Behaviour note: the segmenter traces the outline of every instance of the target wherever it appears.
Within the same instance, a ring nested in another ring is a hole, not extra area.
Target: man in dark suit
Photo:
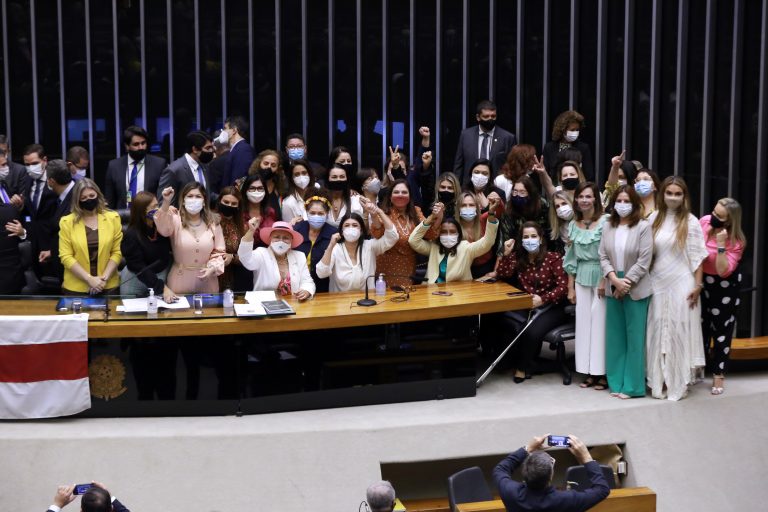
[[[80,508],[81,512],[129,512],[129,510],[112,495],[109,492],[103,484],[93,481],[91,487],[82,494],[81,504]],[[66,506],[78,497],[74,494],[75,485],[64,485],[59,486],[53,500],[53,504],[48,508],[47,512],[59,512]]]
[[[527,445],[510,454],[496,466],[493,472],[493,478],[507,510],[551,511],[566,512],[586,511],[607,497],[610,490],[598,463],[594,461],[583,442],[571,434],[569,450],[580,464],[584,465],[589,474],[592,485],[588,489],[575,491],[571,490],[559,491],[553,488],[551,484],[555,461],[550,455],[544,452],[547,435],[533,438]],[[522,464],[524,484],[512,479],[512,473]]]
[[[230,149],[228,167],[221,182],[222,187],[231,185],[238,179],[247,175],[251,164],[256,157],[254,149],[245,139],[247,136],[248,125],[244,118],[240,116],[233,116],[226,119],[223,132],[225,133]]]
[[[209,174],[210,182],[208,189],[213,193],[218,194],[225,185],[223,185],[224,176],[229,167],[229,148],[227,144],[221,142],[220,134],[224,131],[222,130],[214,134],[214,160],[207,166]]]
[[[19,244],[26,239],[26,231],[20,221],[20,211],[12,205],[0,203],[0,294],[5,295],[19,294],[23,285],[23,271],[21,267],[21,257],[19,249]]]
[[[0,191],[0,202],[9,202],[21,210],[24,204],[22,196],[24,189],[27,174],[24,166],[12,161],[10,147],[6,136],[0,133],[0,186],[2,186],[8,197],[9,201],[5,201],[3,194]]]
[[[172,206],[178,206],[178,197],[182,188],[189,182],[199,182],[208,190],[210,179],[208,172],[207,165],[213,158],[214,149],[212,138],[206,131],[193,131],[186,136],[187,152],[181,157],[171,163],[162,173],[157,194],[159,202],[163,200],[162,193],[167,187],[173,187],[174,191]],[[213,202],[217,196],[209,191],[209,201]]]
[[[66,159],[66,163],[72,175],[73,180],[78,181],[87,176],[87,172],[90,166],[90,156],[87,150],[81,146],[73,146],[67,151],[65,159]]]
[[[56,195],[56,208],[51,218],[46,221],[41,230],[45,233],[41,242],[41,249],[50,251],[49,270],[47,274],[63,279],[63,267],[59,260],[59,222],[62,217],[71,213],[72,192],[75,185],[75,181],[67,163],[62,160],[55,159],[48,162],[46,169],[47,185]]]
[[[131,199],[140,191],[146,191],[157,195],[160,177],[167,164],[165,159],[147,154],[147,133],[143,128],[136,126],[130,126],[124,130],[123,139],[124,145],[127,155],[111,160],[108,164],[103,193],[110,209],[121,210],[129,208]]]
[[[23,158],[27,174],[22,195],[24,200],[23,213],[32,248],[32,254],[37,256],[35,270],[38,275],[48,274],[44,266],[48,264],[51,255],[50,244],[47,238],[47,224],[54,215],[57,205],[57,195],[47,187],[46,169],[48,162],[43,146],[35,143],[25,148]]]
[[[310,163],[311,169],[316,181],[326,178],[326,169],[320,163],[310,160],[308,154],[308,147],[302,134],[298,133],[291,133],[286,138],[286,142],[285,151],[283,157],[286,163],[284,166],[285,169],[290,169],[294,161],[303,159]]]
[[[471,167],[474,162],[480,158],[487,158],[491,163],[493,178],[502,167],[511,148],[517,144],[515,135],[496,125],[497,109],[496,104],[489,100],[483,100],[477,105],[476,118],[478,125],[464,129],[460,136],[454,164],[454,171],[463,187],[470,181]]]

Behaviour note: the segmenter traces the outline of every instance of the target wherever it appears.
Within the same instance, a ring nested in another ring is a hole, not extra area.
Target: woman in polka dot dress
[[[711,215],[704,216],[700,220],[708,254],[703,263],[704,287],[702,301],[702,328],[707,366],[713,373],[712,395],[719,395],[723,393],[724,376],[728,366],[730,349],[734,328],[742,276],[738,268],[746,243],[746,238],[741,227],[742,210],[740,204],[732,198],[723,198],[718,201]]]

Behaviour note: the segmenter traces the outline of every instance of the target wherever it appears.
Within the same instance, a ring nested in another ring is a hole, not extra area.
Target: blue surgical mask
[[[634,186],[637,193],[642,197],[646,197],[653,192],[653,182],[645,180],[642,180],[635,183]]]
[[[308,221],[311,227],[316,228],[321,228],[326,222],[326,215],[308,215]]]
[[[464,220],[469,221],[474,220],[477,215],[477,211],[476,208],[467,207],[465,208],[461,208],[460,211],[460,217]]]
[[[287,152],[288,156],[289,156],[290,160],[296,160],[303,159],[305,155],[305,149],[303,148],[289,148]]]
[[[540,239],[536,238],[529,238],[527,239],[523,239],[522,242],[523,247],[526,251],[530,253],[534,253],[538,251],[540,246]]]

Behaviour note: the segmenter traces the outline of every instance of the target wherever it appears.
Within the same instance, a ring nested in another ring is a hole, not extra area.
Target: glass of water
[[[80,314],[82,311],[82,299],[78,298],[73,299],[73,300],[71,304],[71,308],[72,314]]]
[[[194,314],[197,315],[202,315],[203,313],[203,295],[201,294],[194,294],[193,296],[193,300]]]

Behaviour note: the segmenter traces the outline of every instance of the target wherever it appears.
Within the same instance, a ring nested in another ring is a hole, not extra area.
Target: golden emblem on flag
[[[118,358],[112,355],[100,355],[93,359],[89,366],[89,378],[91,395],[97,398],[108,400],[116,398],[123,394],[128,389],[124,386],[125,372],[125,366]]]

